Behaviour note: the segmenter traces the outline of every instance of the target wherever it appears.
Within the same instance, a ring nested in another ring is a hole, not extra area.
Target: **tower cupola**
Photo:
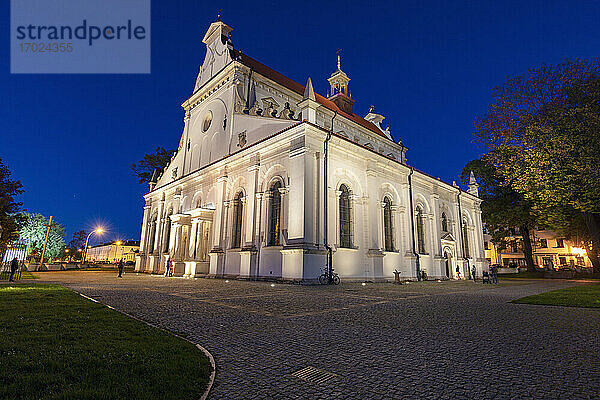
[[[338,50],[337,65],[337,69],[333,72],[328,80],[330,84],[330,91],[328,99],[335,103],[341,110],[351,115],[354,101],[351,97],[348,86],[350,79],[341,69],[341,61],[339,52]]]

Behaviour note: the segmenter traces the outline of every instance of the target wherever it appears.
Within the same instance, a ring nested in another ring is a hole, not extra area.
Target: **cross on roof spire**
[[[343,49],[338,49],[336,53],[337,53],[337,67],[339,71],[341,69],[341,65],[340,54],[342,50]]]
[[[215,21],[221,21],[221,14],[222,10],[220,8],[218,11],[217,20]]]

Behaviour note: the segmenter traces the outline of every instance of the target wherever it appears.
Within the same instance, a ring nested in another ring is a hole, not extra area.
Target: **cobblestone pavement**
[[[112,272],[55,272],[40,274],[43,281],[55,281],[138,317],[183,335],[207,348],[216,357],[217,373],[210,399],[493,399],[600,399],[600,310],[510,304],[508,300],[576,284],[568,281],[516,281],[495,286],[461,282],[424,282],[405,285],[343,283],[338,287],[311,286],[205,279],[191,280],[132,274],[118,280]],[[324,371],[321,383],[307,382],[291,374],[308,366]]]

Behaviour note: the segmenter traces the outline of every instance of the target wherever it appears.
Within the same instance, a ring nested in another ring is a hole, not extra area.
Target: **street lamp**
[[[89,233],[86,239],[81,265],[82,267],[84,263],[87,253],[88,246],[88,242],[90,237],[93,233],[102,234],[104,231],[104,229],[100,227],[99,227]]]
[[[114,243],[115,245],[114,259],[115,265],[117,262],[117,255],[118,245],[119,247],[122,243],[123,242],[119,240]]]

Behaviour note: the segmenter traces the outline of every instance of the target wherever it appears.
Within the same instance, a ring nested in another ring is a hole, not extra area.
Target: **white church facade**
[[[287,280],[308,283],[316,282],[330,255],[333,267],[343,280],[380,281],[394,279],[394,270],[401,271],[401,279],[416,279],[424,270],[429,278],[464,278],[474,265],[479,275],[486,268],[480,207],[475,178],[466,192],[415,169],[406,162],[406,147],[394,141],[388,129],[382,129],[383,116],[371,110],[364,118],[353,113],[353,100],[348,90],[349,77],[338,67],[329,79],[331,90],[327,97],[314,93],[310,77],[305,87],[235,49],[230,39],[231,28],[219,20],[211,24],[203,40],[207,48],[193,93],[182,105],[185,111],[184,126],[178,150],[164,171],[156,171],[145,199],[139,255],[136,260],[136,271],[163,274],[168,259],[173,262],[175,275]]]

